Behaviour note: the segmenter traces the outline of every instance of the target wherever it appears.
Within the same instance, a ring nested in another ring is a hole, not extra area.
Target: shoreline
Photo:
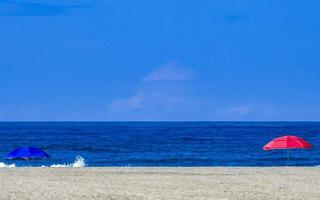
[[[288,167],[96,167],[74,168],[25,167],[11,168],[0,168],[0,177],[3,181],[0,184],[1,191],[0,195],[0,199],[114,199],[118,200],[127,199],[133,200],[156,199],[188,200],[193,199],[199,200],[212,199],[230,200],[237,199],[279,199],[283,200],[292,199],[320,199],[320,167],[293,167]]]

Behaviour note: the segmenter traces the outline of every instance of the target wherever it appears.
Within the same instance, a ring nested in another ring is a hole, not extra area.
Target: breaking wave
[[[77,156],[75,161],[73,162],[75,163],[67,164],[54,164],[49,167],[57,167],[55,168],[60,167],[86,167],[87,165],[83,157],[79,156]]]
[[[13,168],[17,166],[14,164],[6,164],[2,162],[0,162],[0,168]]]
[[[41,167],[57,167],[55,168],[60,167],[86,167],[87,165],[84,158],[80,156],[77,156],[74,162],[69,164],[53,164],[49,166],[42,165]],[[0,163],[0,168],[12,168],[17,167],[16,164],[8,164],[1,162]],[[25,166],[20,166],[23,167]]]

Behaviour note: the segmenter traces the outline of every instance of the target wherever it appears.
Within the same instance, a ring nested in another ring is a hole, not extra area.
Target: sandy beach
[[[316,167],[248,168],[230,168],[224,167],[222,168],[4,168],[0,169],[0,176],[1,180],[0,189],[0,199],[97,199],[124,200],[128,199],[137,200],[162,199],[182,200],[195,199],[199,200],[212,199],[222,200],[247,199],[320,199],[320,168]]]

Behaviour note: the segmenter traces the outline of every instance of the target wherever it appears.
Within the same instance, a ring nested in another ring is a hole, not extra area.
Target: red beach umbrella
[[[284,136],[276,138],[271,141],[262,148],[267,151],[269,150],[280,149],[285,149],[287,150],[287,154],[288,164],[289,166],[289,149],[308,149],[312,148],[312,145],[303,139],[299,137],[290,135],[286,135],[288,136]]]
[[[305,149],[309,149],[313,146],[312,145],[303,139],[299,137],[290,135],[286,135],[288,136],[277,137],[279,138],[274,139],[268,143],[268,144],[263,147],[264,150],[283,149],[291,149],[298,148]]]

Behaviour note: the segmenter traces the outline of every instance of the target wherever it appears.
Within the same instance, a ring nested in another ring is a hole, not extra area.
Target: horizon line
[[[300,122],[315,123],[320,122],[320,120],[316,121],[317,120],[149,120],[151,121],[143,120],[7,120],[9,121],[4,120],[0,120],[0,123],[69,123],[80,122],[110,123],[118,122],[123,123],[123,122],[127,123],[144,122],[151,122],[155,123],[160,122],[207,122],[266,122],[270,123],[275,122],[285,122],[289,123]]]

